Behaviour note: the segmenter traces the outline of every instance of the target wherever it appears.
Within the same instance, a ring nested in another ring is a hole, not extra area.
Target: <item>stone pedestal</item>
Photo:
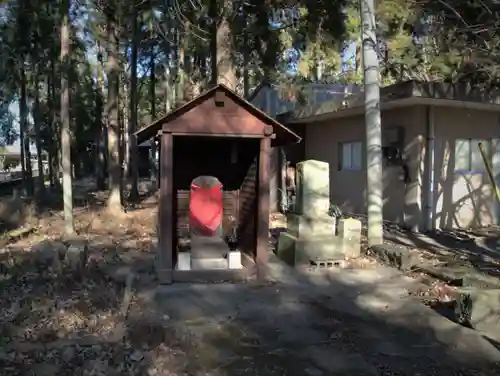
[[[309,160],[297,164],[297,201],[295,207],[296,213],[287,215],[288,234],[280,236],[280,243],[278,247],[278,256],[288,263],[299,264],[307,264],[314,260],[321,259],[342,259],[341,248],[335,233],[335,218],[328,215],[330,202],[329,181],[329,168],[328,163],[314,160]]]
[[[339,235],[336,237],[336,218],[328,215],[330,203],[329,174],[329,168],[328,163],[313,160],[309,160],[297,164],[297,192],[296,213],[287,215],[288,233],[280,235],[280,240],[278,246],[278,256],[287,263],[300,264],[308,264],[312,261],[317,262],[327,261],[332,262],[358,257],[360,253],[361,223],[353,219],[342,220],[339,226]]]
[[[335,218],[327,215],[316,216],[314,218],[303,215],[290,214],[287,219],[289,234],[297,240],[294,249],[294,263],[297,264],[309,263],[310,260],[321,259],[343,259],[342,248],[339,242],[339,237],[335,236]]]

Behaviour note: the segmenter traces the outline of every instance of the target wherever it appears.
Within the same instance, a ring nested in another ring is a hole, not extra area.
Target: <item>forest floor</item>
[[[177,376],[298,375],[495,375],[500,374],[494,363],[500,361],[498,349],[474,331],[457,325],[409,298],[407,290],[416,282],[394,270],[368,262],[358,268],[320,273],[310,271],[296,272],[271,257],[271,280],[265,283],[254,281],[238,284],[180,284],[158,287],[153,274],[157,196],[148,194],[146,185],[141,185],[144,200],[119,217],[109,217],[104,210],[106,194],[90,191],[91,182],[76,183],[75,198],[81,205],[75,209],[75,224],[79,238],[60,238],[63,231],[62,211],[54,210],[38,217],[35,231],[26,237],[4,247],[0,252],[0,367],[2,375],[167,375]],[[86,267],[81,270],[70,255],[84,239]]]

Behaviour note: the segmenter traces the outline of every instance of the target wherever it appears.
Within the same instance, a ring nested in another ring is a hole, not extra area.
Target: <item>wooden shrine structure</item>
[[[256,266],[258,277],[265,277],[268,260],[269,228],[269,189],[271,148],[301,141],[300,137],[280,123],[267,115],[225,86],[218,85],[136,133],[138,144],[156,137],[160,138],[160,174],[158,219],[158,256],[157,272],[160,283],[171,283],[175,281],[197,281],[230,280],[245,276],[251,265]],[[237,246],[245,256],[242,269],[176,270],[180,239],[187,219],[188,195],[190,184],[197,176],[208,175],[216,177],[223,185],[223,203],[224,231],[228,233],[228,222],[236,223],[238,236]]]

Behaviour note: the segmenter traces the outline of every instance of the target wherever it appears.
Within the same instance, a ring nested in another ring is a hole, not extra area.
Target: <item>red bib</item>
[[[190,223],[191,231],[197,234],[205,236],[211,236],[215,235],[222,221],[223,213],[223,195],[221,187],[221,184],[208,187],[201,187],[192,183],[190,193],[190,201],[189,205],[190,215]]]

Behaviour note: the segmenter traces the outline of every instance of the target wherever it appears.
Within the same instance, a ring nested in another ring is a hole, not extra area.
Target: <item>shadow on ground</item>
[[[457,230],[451,231],[436,231],[419,234],[404,230],[399,229],[395,229],[388,231],[384,234],[385,240],[408,247],[415,248],[419,250],[425,250],[427,254],[444,263],[459,265],[469,266],[485,274],[496,277],[500,277],[500,228],[486,228],[484,229],[475,231],[463,231]]]
[[[288,269],[273,258],[273,268],[280,267],[281,282],[207,285],[179,284],[157,288],[152,278],[153,254],[145,250],[143,255],[137,253],[136,245],[109,243],[87,243],[86,266],[83,270],[68,256],[73,240],[62,243],[55,240],[32,246],[32,252],[13,249],[2,254],[0,267],[2,272],[0,310],[0,365],[3,375],[191,375],[195,376],[280,375],[300,376],[317,375],[477,375],[481,369],[487,375],[499,374],[493,363],[500,360],[500,352],[473,331],[456,325],[409,299],[404,285],[411,282],[394,271],[346,270],[320,274],[305,271],[301,273]],[[130,290],[127,286],[132,271],[136,279]]]

